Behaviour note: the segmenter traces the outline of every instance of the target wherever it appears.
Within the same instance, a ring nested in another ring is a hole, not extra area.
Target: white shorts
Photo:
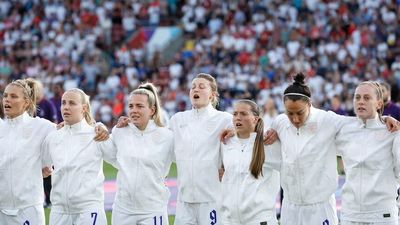
[[[175,221],[174,225],[215,225],[220,224],[220,217],[221,219],[220,211],[215,202],[197,203],[190,203],[178,201],[177,204]]]
[[[293,204],[283,199],[283,202],[281,212],[281,217],[280,224],[283,225],[338,225],[338,220],[336,210],[336,202],[333,194],[330,199],[326,202],[307,205],[301,205]]]
[[[341,221],[340,225],[398,225],[397,221],[395,222],[371,222],[367,223],[361,222],[343,221]]]
[[[162,212],[158,212],[134,214],[127,213],[122,211],[117,208],[114,208],[112,214],[112,224],[115,225],[169,225],[169,222],[167,210],[165,210]]]
[[[359,224],[357,223],[364,224],[372,224],[393,225],[397,225],[398,223],[398,210],[397,206],[393,206],[393,208],[391,209],[381,209],[380,211],[376,210],[372,212],[355,212],[349,211],[342,207],[341,216],[341,224]]]
[[[88,212],[72,214],[68,213],[69,214],[50,211],[50,216],[49,225],[88,225],[86,224],[93,225],[107,225],[107,220],[106,215],[104,209],[99,209],[97,210],[93,210]]]
[[[224,222],[223,225],[278,225],[277,221],[265,221],[265,222],[249,223],[236,223]]]
[[[42,205],[37,205],[39,206],[33,206],[18,210],[15,210],[14,212],[3,210],[0,211],[0,224],[15,225],[44,225],[45,221],[44,210]]]

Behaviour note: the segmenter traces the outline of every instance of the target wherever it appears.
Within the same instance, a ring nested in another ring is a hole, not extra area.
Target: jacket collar
[[[375,118],[369,119],[368,119],[364,122],[362,119],[358,118],[357,119],[359,126],[365,128],[379,128],[385,125],[380,121],[378,114],[377,116],[376,114]]]
[[[197,109],[193,108],[192,107],[192,111],[193,115],[200,117],[204,115],[207,115],[215,111],[215,109],[211,104],[211,103],[209,104],[205,107]]]
[[[23,113],[23,114],[11,119],[10,118],[6,118],[5,120],[9,125],[14,126],[21,124],[27,121],[32,117],[26,112]]]
[[[72,133],[76,133],[87,130],[93,127],[91,126],[87,123],[85,119],[82,119],[81,121],[72,125],[65,125],[63,128],[63,129]]]
[[[246,147],[250,145],[248,144],[254,144],[257,134],[256,132],[252,132],[251,134],[250,132],[250,137],[245,139],[242,139],[240,138],[236,135],[232,137],[232,142],[236,144],[243,145],[245,142]]]
[[[147,125],[145,129],[143,131],[137,128],[134,124],[130,123],[127,125],[136,133],[148,133],[152,132],[158,128],[159,127],[155,124],[154,120],[149,120]]]

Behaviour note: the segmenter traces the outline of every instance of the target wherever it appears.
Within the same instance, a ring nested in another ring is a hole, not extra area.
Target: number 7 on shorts
[[[91,218],[93,218],[93,225],[97,224],[96,223],[97,217],[97,212],[93,212],[92,214],[91,212]]]

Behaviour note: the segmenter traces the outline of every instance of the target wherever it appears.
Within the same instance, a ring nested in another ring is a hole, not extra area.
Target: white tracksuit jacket
[[[332,112],[328,112],[311,107],[309,116],[304,125],[298,129],[292,125],[287,116],[283,114],[279,115],[273,123],[272,128],[276,130],[281,141],[281,151],[282,157],[281,174],[281,185],[284,191],[285,200],[293,204],[305,205],[324,202],[328,201],[337,188],[337,177],[335,136],[347,119],[347,117],[340,116]]]
[[[263,176],[261,176],[257,179],[251,174],[249,169],[252,157],[254,142],[257,134],[253,132],[244,145],[236,136],[231,138],[226,145],[222,145],[223,163],[225,170],[222,181],[222,222],[230,224],[260,224],[260,222],[276,222],[275,204],[277,195],[280,189],[279,168],[280,170],[280,142],[278,141],[272,145],[265,146],[265,160],[263,172]]]
[[[95,128],[91,126],[84,119],[73,125],[65,125],[64,127],[49,134],[45,140],[44,149],[44,164],[47,166],[54,166],[54,170],[52,174],[52,189],[51,193],[52,207],[53,212],[72,214],[75,213],[80,213],[104,207],[104,193],[103,184],[104,180],[103,169],[103,153],[98,146],[100,142],[94,141],[95,133]]]
[[[390,220],[397,221],[397,208],[396,204],[397,180],[400,170],[400,132],[391,133],[387,130],[386,125],[380,122],[378,118],[367,120],[365,124],[359,118],[352,118],[351,122],[346,123],[337,136],[338,152],[343,158],[346,176],[346,181],[343,187],[342,196],[342,219],[353,221],[366,222],[382,222]]]
[[[114,206],[127,213],[132,214],[155,212],[164,212],[167,208],[170,193],[168,188],[165,184],[165,178],[168,174],[173,158],[173,133],[167,128],[163,127],[159,127],[151,119],[144,131],[139,130],[136,126],[130,123],[127,127],[113,129],[111,139],[115,146],[101,146],[107,151],[111,151],[108,155],[113,155],[115,159],[111,163],[115,164],[118,169],[117,180],[117,191],[115,199]]]
[[[47,135],[52,131],[56,129],[54,124],[44,119],[31,117],[25,113],[13,119],[6,119],[0,125],[0,203],[0,210],[16,210],[31,206],[43,204],[43,196],[42,159],[42,145]]]
[[[194,109],[177,113],[170,119],[170,128],[174,131],[175,149],[175,154],[178,172],[178,200],[184,202],[190,203],[215,202],[220,196],[221,186],[220,186],[218,170],[221,166],[220,142],[219,137],[222,130],[232,126],[232,115],[228,113],[219,111],[213,108],[210,103],[207,107],[200,109]]]

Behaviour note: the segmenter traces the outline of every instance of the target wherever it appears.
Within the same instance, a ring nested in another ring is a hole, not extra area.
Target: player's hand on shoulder
[[[273,129],[272,128],[268,130],[264,133],[264,144],[266,145],[270,145],[272,144],[279,139],[278,136],[277,132]]]
[[[225,145],[229,139],[235,135],[235,132],[233,128],[228,128],[230,129],[223,129],[220,134],[220,141],[224,143]]]
[[[104,124],[100,123],[96,123],[95,130],[96,135],[94,139],[96,141],[104,141],[108,140],[109,136],[109,133],[107,128]]]
[[[128,126],[128,125],[130,121],[129,117],[123,116],[121,116],[118,120],[118,122],[116,126],[118,128],[122,128]]]

